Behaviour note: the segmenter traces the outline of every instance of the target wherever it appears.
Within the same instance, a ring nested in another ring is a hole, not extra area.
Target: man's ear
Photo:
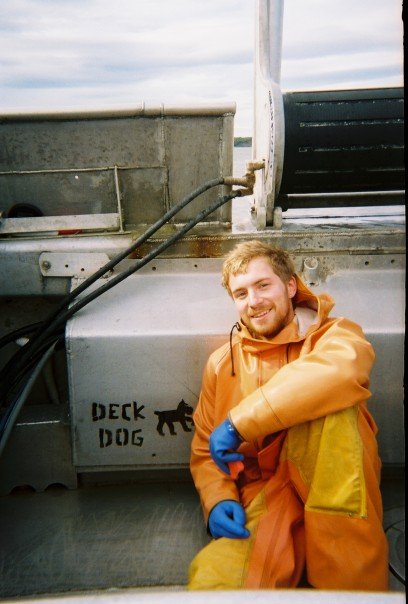
[[[297,284],[295,276],[292,276],[287,283],[287,289],[289,297],[289,298],[293,298],[295,295],[297,291]]]

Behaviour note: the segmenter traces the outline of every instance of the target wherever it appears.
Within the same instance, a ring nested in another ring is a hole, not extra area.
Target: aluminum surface
[[[27,486],[39,492],[54,484],[58,484],[74,490],[77,486],[77,475],[71,459],[70,432],[69,420],[62,405],[34,405],[23,409],[0,459],[0,495],[7,495],[16,487]]]
[[[157,260],[153,265],[129,278],[87,306],[72,319],[67,330],[69,379],[74,441],[74,464],[81,468],[166,467],[187,465],[192,432],[191,413],[197,402],[204,365],[211,351],[228,340],[228,333],[236,319],[234,305],[220,285],[220,277],[214,261],[197,261],[186,260],[182,271],[176,261]],[[369,405],[380,428],[378,439],[383,463],[404,463],[403,410],[404,272],[393,268],[374,270],[359,259],[360,267],[341,271],[335,271],[313,290],[331,293],[337,302],[332,316],[346,316],[360,324],[374,347],[377,359],[372,373],[371,390],[373,395]],[[192,409],[177,417],[176,410],[182,400]],[[162,412],[167,412],[168,424],[163,418]]]
[[[27,203],[36,206],[45,217],[90,214],[113,214],[114,222],[127,229],[136,225],[153,223],[194,188],[211,179],[232,175],[233,127],[234,104],[210,107],[162,108],[137,109],[133,112],[120,111],[62,114],[2,115],[0,126],[0,183],[3,193],[0,203],[0,210],[6,214],[16,204]],[[204,193],[198,201],[180,212],[174,222],[185,222],[228,190],[224,188]],[[213,221],[230,222],[230,206],[214,212]],[[19,226],[5,217],[1,226],[5,236]],[[125,218],[122,225],[121,209]]]
[[[192,412],[197,403],[204,364],[211,351],[223,343],[235,319],[234,309],[226,294],[220,290],[218,273],[199,272],[192,264],[188,273],[160,270],[160,262],[155,264],[156,270],[132,276],[93,302],[71,320],[67,329],[67,347],[70,393],[74,440],[74,462],[78,467],[97,466],[139,466],[152,465],[162,467],[180,466],[188,463],[191,437],[193,433]]]
[[[39,260],[40,269],[43,276],[58,277],[74,277],[76,278],[87,277],[93,274],[109,261],[108,255],[103,253],[55,253],[45,252],[40,255]]]

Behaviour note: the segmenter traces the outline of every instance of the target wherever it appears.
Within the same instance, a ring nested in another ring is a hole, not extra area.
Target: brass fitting
[[[264,160],[260,161],[255,160],[246,162],[246,172],[244,176],[239,178],[234,176],[224,178],[224,184],[232,186],[236,185],[244,188],[241,191],[241,196],[252,195],[255,183],[255,171],[263,169],[265,166]]]

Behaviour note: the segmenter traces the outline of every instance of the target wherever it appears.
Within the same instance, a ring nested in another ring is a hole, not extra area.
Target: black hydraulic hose
[[[117,255],[80,284],[69,294],[65,297],[54,313],[42,323],[38,332],[40,332],[53,322],[53,321],[63,309],[67,308],[74,299],[97,280],[115,267],[119,262],[123,260],[138,248],[154,234],[169,220],[178,212],[204,192],[216,186],[224,184],[224,178],[218,178],[208,181],[194,190],[181,201],[168,211],[158,220],[153,224],[130,246],[125,250]],[[37,334],[32,337],[35,338]]]
[[[14,373],[13,379],[14,381],[8,385],[9,392],[11,390],[13,385],[18,385],[35,364],[46,348],[48,348],[54,341],[63,339],[64,335],[64,326],[57,329],[42,342],[22,366],[21,368],[18,368],[16,364],[11,363],[8,371]]]
[[[38,322],[19,328],[6,334],[0,338],[0,349],[12,342],[14,342],[18,339],[22,337],[27,337],[38,329],[42,324],[42,322]]]
[[[0,373],[4,376],[3,381],[0,380],[0,396],[2,397],[5,391],[8,389],[10,380],[7,379],[9,374],[17,373],[20,369],[16,364],[19,358],[25,353],[29,343],[29,341],[21,347],[19,349],[9,360],[2,369]],[[31,333],[38,328],[39,323],[35,323],[14,331],[8,334],[1,339],[1,344],[0,348],[10,342],[15,341],[20,337],[29,337],[30,333]],[[52,338],[58,337],[58,338],[64,335],[64,327],[62,327],[53,334]],[[22,368],[23,374],[31,367],[32,361]],[[3,405],[0,397],[0,406],[0,410]],[[50,343],[50,338],[48,338],[46,343]],[[38,355],[34,355],[34,359],[36,359]],[[43,348],[42,345],[40,351]]]
[[[5,415],[1,418],[0,427],[0,457],[7,442],[8,438],[15,423],[22,407],[37,378],[47,361],[51,356],[59,340],[56,340],[43,352],[41,358],[36,364],[34,368],[15,400],[13,405],[10,405]]]
[[[117,255],[93,274],[80,284],[69,294],[64,298],[56,310],[47,318],[38,324],[38,327],[30,340],[23,349],[19,350],[4,368],[0,372],[0,385],[7,379],[8,372],[14,363],[18,362],[19,357],[24,359],[28,354],[43,331],[48,328],[59,315],[64,310],[69,306],[72,301],[97,280],[108,272],[140,246],[178,212],[204,192],[216,186],[224,184],[224,178],[220,177],[206,182],[191,192],[186,197],[167,212],[158,220],[146,230],[144,234],[137,239],[134,243],[125,250]],[[6,334],[7,342],[15,338],[10,334]],[[0,386],[0,394],[4,392],[4,388]]]
[[[16,383],[16,378],[23,369],[25,364],[31,361],[44,341],[51,336],[54,330],[61,326],[72,316],[79,310],[105,292],[113,287],[141,268],[169,247],[210,214],[223,205],[232,199],[242,194],[240,189],[218,199],[211,205],[200,212],[176,233],[161,244],[127,270],[122,272],[108,281],[108,282],[78,301],[63,312],[56,316],[31,342],[31,348],[29,343],[20,350],[21,355],[20,358],[13,358],[2,371],[5,382],[1,391],[6,394],[10,388]],[[106,268],[102,273],[105,274]]]
[[[76,299],[82,292],[117,265],[121,261],[143,244],[150,237],[155,233],[169,220],[178,212],[204,192],[214,187],[224,184],[224,178],[220,177],[206,182],[191,192],[186,197],[167,212],[151,226],[130,246],[122,252],[118,254],[79,285],[69,294],[65,297],[55,311],[47,318],[38,324],[37,329],[24,348],[18,351],[13,358],[0,372],[0,384],[2,384],[8,373],[12,363],[18,362],[20,356],[24,359],[44,330],[48,328],[56,320],[60,313],[68,307],[72,301]],[[15,339],[11,334],[7,333],[5,343]],[[0,394],[4,390],[0,387]]]

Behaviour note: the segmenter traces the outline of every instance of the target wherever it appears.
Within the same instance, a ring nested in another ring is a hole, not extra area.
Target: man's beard
[[[267,325],[263,328],[257,328],[252,322],[250,317],[247,318],[250,324],[246,324],[244,320],[242,321],[246,325],[252,336],[257,339],[261,338],[272,339],[282,331],[291,321],[290,307],[284,317],[276,317],[272,325]]]

